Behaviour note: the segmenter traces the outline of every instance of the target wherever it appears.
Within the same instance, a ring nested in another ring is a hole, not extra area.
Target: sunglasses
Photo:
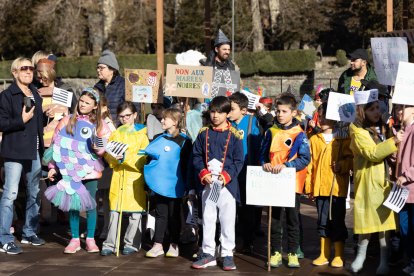
[[[132,114],[119,115],[118,117],[121,119],[129,120],[128,119],[134,114],[130,113]]]
[[[35,68],[32,66],[21,66],[19,70],[21,71],[25,71],[29,70],[33,72]]]

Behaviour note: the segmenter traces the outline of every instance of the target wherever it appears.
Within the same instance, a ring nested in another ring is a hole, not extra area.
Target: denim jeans
[[[23,229],[23,237],[29,237],[35,235],[38,225],[40,203],[39,188],[39,182],[41,175],[41,164],[39,154],[37,154],[37,160],[23,160],[5,159],[4,165],[5,175],[5,181],[3,189],[3,194],[0,201],[0,240],[1,244],[5,244],[14,241],[14,236],[10,233],[10,229],[13,219],[13,204],[15,199],[17,198],[19,185],[22,171],[25,171],[26,181],[26,208],[25,223]]]

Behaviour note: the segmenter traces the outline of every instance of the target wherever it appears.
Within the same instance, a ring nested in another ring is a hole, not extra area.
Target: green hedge
[[[346,52],[344,50],[340,49],[339,48],[336,52],[336,54],[337,64],[342,67],[343,66],[347,65],[348,63],[348,59],[346,55]]]
[[[248,52],[244,52],[236,54],[235,61],[240,68],[242,76],[261,75],[267,75],[300,72],[308,72],[314,70],[316,54],[314,50],[291,50],[287,51],[268,51],[256,53]],[[59,57],[57,67],[58,75],[64,78],[96,78],[96,63],[99,57],[93,56],[83,56],[81,57]],[[155,69],[157,68],[156,54],[144,55],[146,54],[138,54],[136,55],[118,55],[118,60],[121,72],[126,68]],[[11,61],[2,61],[0,64],[0,78],[11,78],[10,69]],[[165,64],[175,64],[175,54],[165,54]]]
[[[313,71],[315,67],[316,53],[314,50],[289,50],[287,51],[267,51],[255,53],[251,52],[247,52],[236,54],[235,60],[238,66],[240,67],[241,75],[245,76],[258,75],[268,75],[284,73],[306,72]]]

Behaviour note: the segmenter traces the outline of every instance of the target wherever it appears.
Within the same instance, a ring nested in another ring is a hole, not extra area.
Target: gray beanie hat
[[[224,44],[228,44],[231,45],[231,42],[223,32],[221,29],[219,29],[214,43],[214,47],[217,47]]]
[[[108,50],[104,50],[101,55],[97,63],[100,64],[104,64],[118,71],[119,71],[119,65],[114,53],[112,51]]]

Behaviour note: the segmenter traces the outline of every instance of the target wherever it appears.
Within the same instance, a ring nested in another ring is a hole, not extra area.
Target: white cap
[[[356,91],[354,92],[355,104],[357,105],[361,105],[376,101],[378,100],[378,89],[372,89],[370,90]]]

